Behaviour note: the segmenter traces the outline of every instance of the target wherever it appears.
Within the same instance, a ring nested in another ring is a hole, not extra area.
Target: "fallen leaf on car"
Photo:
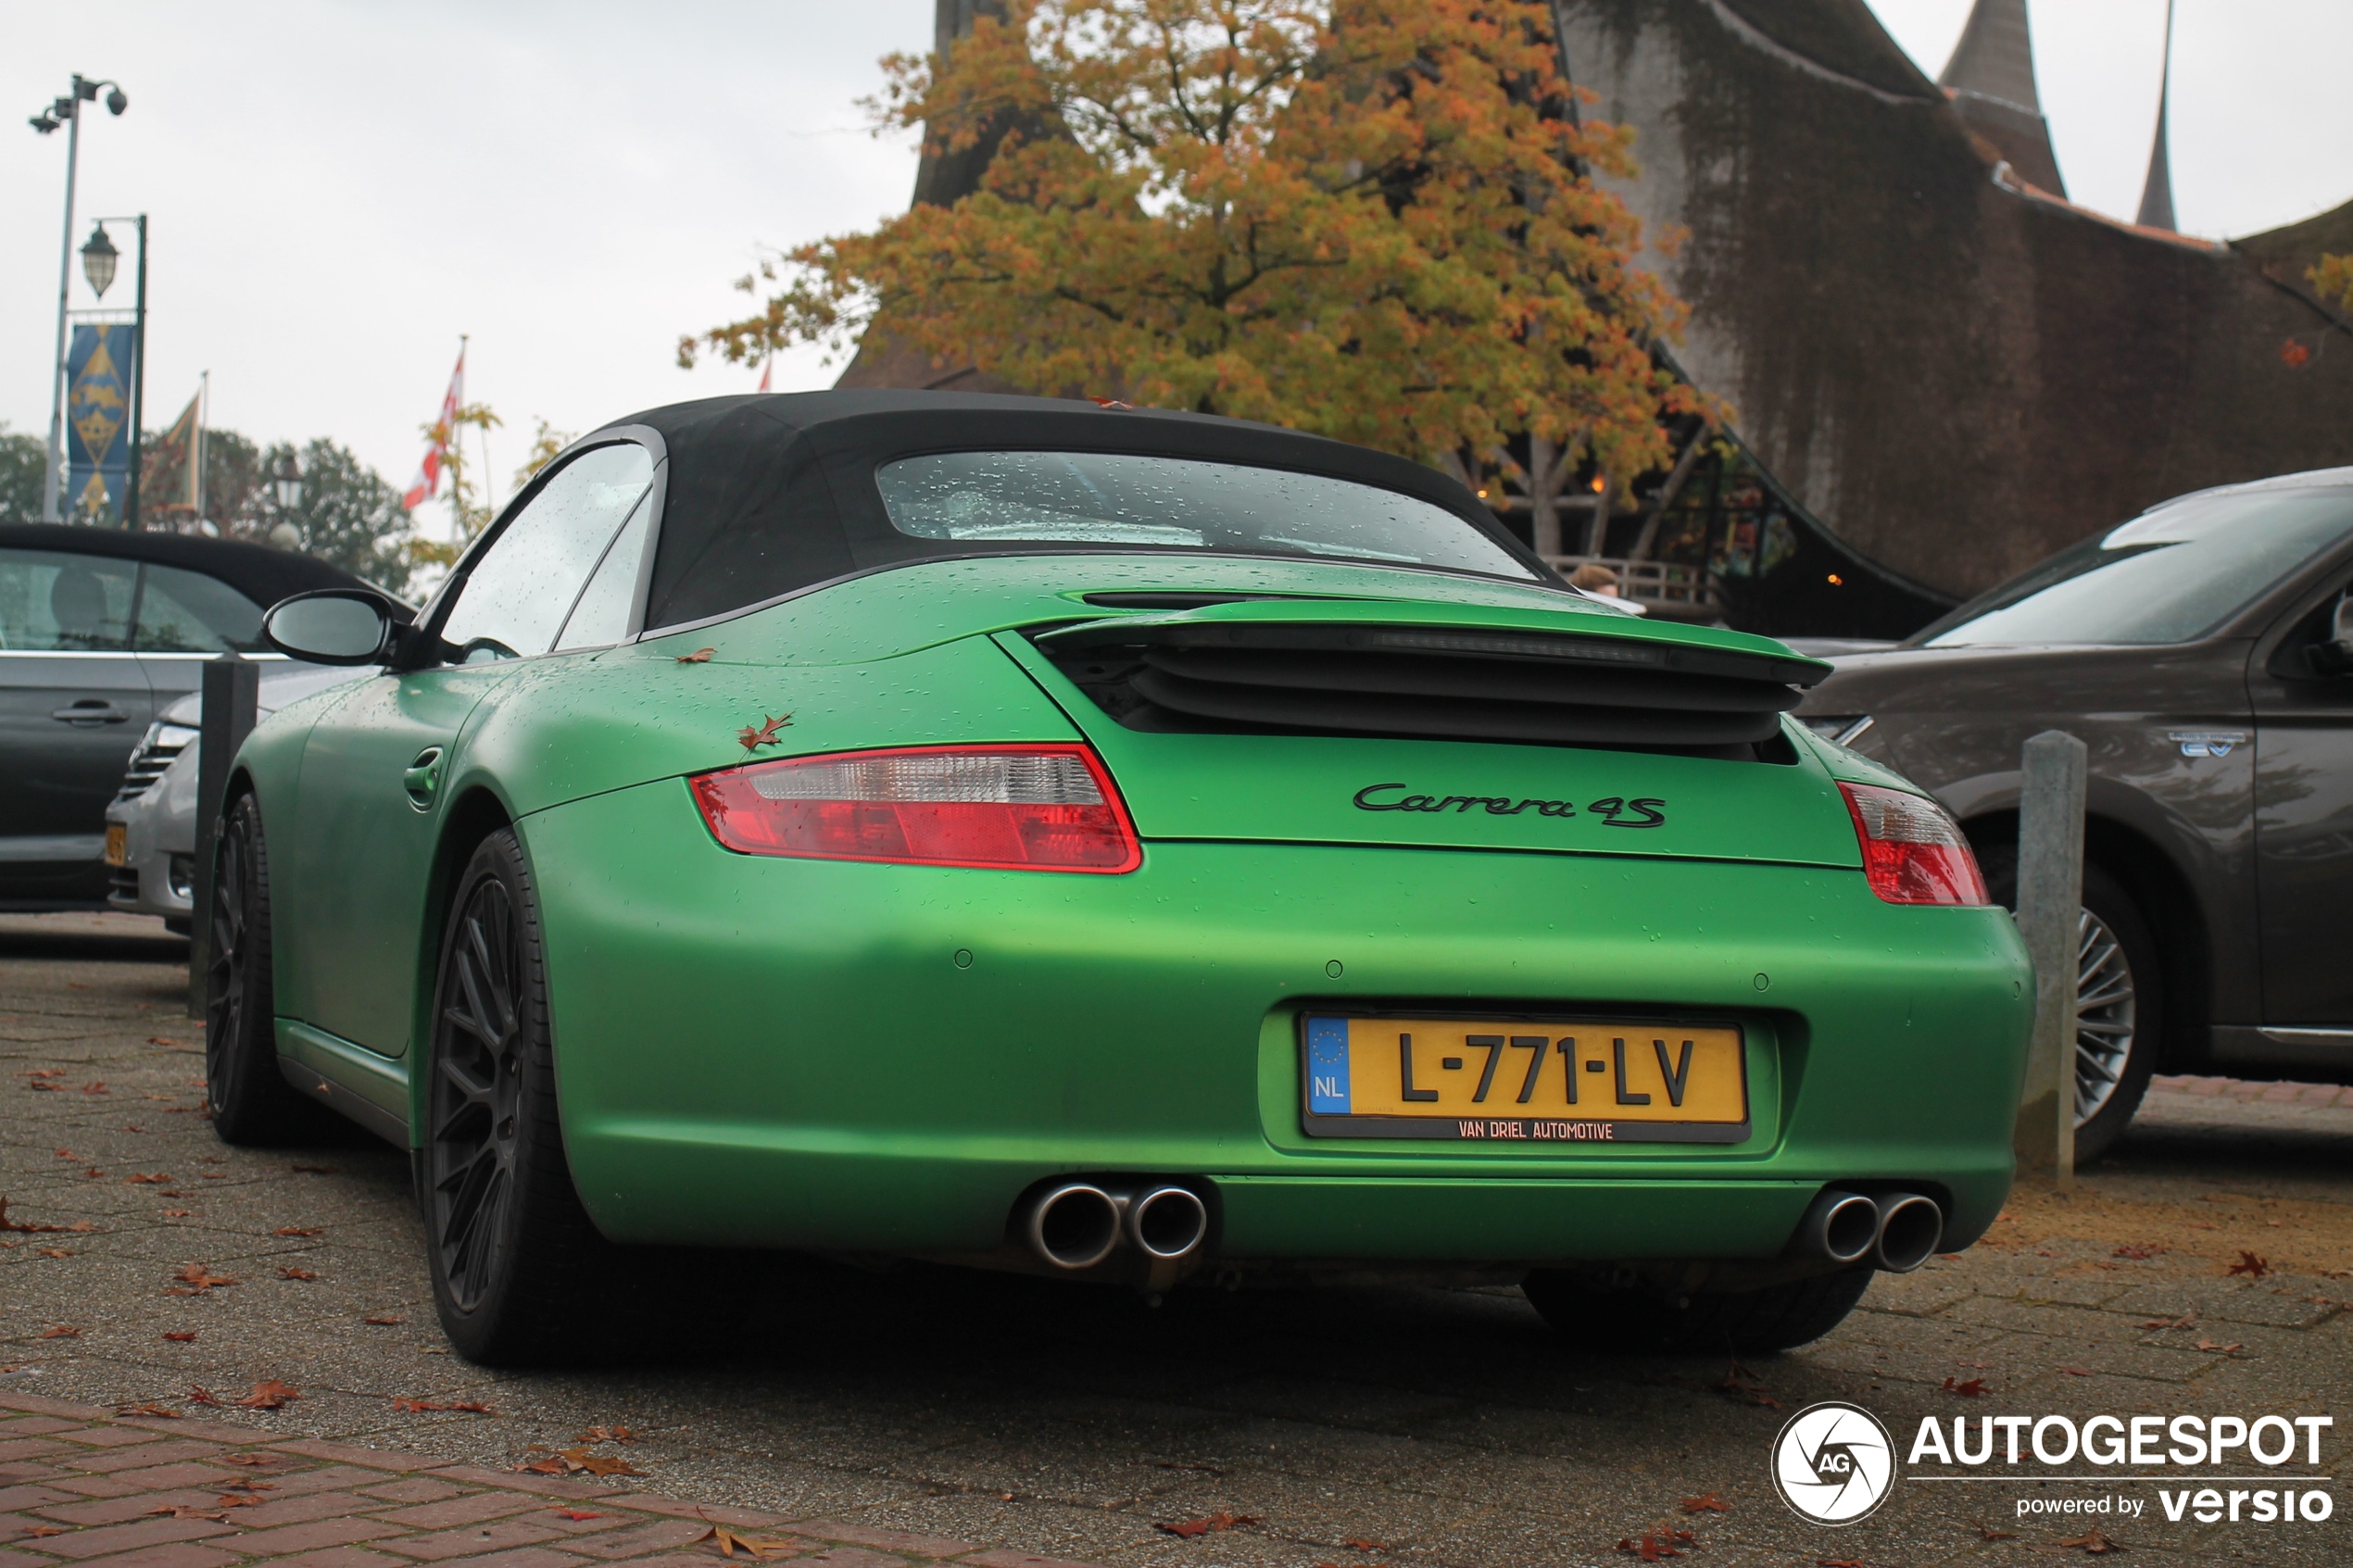
[[[147,1511],[148,1515],[161,1515],[182,1520],[194,1519],[219,1522],[226,1522],[226,1511],[208,1511],[192,1505],[167,1505]]]
[[[2245,1348],[2242,1342],[2221,1343],[2201,1336],[2196,1343],[2196,1348],[2201,1351],[2219,1352],[2230,1355]]]
[[[1156,1522],[1153,1528],[1189,1540],[1209,1533],[1219,1533],[1258,1524],[1262,1522],[1254,1516],[1238,1515],[1227,1511],[1221,1511],[1200,1519],[1178,1522]]]
[[[724,1526],[712,1525],[702,1535],[693,1538],[688,1544],[712,1543],[723,1557],[734,1558],[740,1553],[744,1558],[758,1560],[789,1553],[799,1549],[795,1542],[740,1535]]]
[[[1712,1491],[1701,1495],[1681,1499],[1681,1506],[1685,1513],[1692,1514],[1706,1512],[1728,1512],[1731,1511],[1730,1505],[1717,1493]]]
[[[715,653],[715,648],[703,647],[686,655],[676,657],[675,661],[682,664],[709,662]]]
[[[256,1384],[246,1396],[233,1402],[238,1407],[259,1410],[275,1410],[302,1397],[298,1390],[276,1379],[268,1379]]]
[[[362,1323],[369,1325],[386,1326],[399,1325],[405,1323],[405,1318],[394,1315],[371,1315],[363,1317]]]
[[[207,1265],[193,1262],[183,1266],[174,1277],[183,1282],[189,1288],[189,1293],[203,1293],[216,1287],[236,1284],[233,1278],[212,1273]]]
[[[157,1404],[150,1403],[134,1405],[119,1405],[115,1413],[120,1417],[141,1416],[170,1419],[181,1418],[182,1412]]]
[[[788,727],[792,717],[789,713],[782,716],[770,717],[763,714],[763,722],[759,726],[746,726],[737,733],[737,740],[749,751],[756,751],[760,746],[783,744],[775,732],[782,727]]]
[[[2266,1260],[2252,1250],[2241,1249],[2238,1254],[2237,1260],[2228,1266],[2225,1277],[2244,1275],[2252,1279],[2264,1277],[2271,1271]]]
[[[277,1272],[277,1277],[283,1279],[306,1282],[314,1281],[319,1277],[315,1272],[295,1266],[281,1266]]]
[[[2162,1246],[2145,1243],[2131,1243],[2114,1248],[2111,1256],[2135,1261],[2144,1261],[2166,1252],[2170,1249]]]
[[[43,1339],[54,1339],[76,1337],[82,1332],[79,1326],[55,1325],[42,1333],[39,1337]]]
[[[633,1429],[624,1426],[600,1425],[592,1426],[574,1440],[581,1444],[610,1443],[615,1442],[625,1443],[636,1441],[636,1436]]]
[[[1985,1396],[1987,1391],[1983,1378],[1974,1378],[1959,1383],[1953,1377],[1948,1375],[1942,1384],[1942,1390],[1965,1398],[1977,1398]]]
[[[196,1331],[169,1331],[160,1336],[164,1340],[178,1343],[195,1342],[198,1336]]]
[[[2095,1555],[2121,1551],[2125,1549],[2095,1528],[2079,1537],[2060,1540],[2056,1544],[2062,1549],[2079,1549],[2088,1554]]]
[[[308,1228],[290,1226],[283,1226],[275,1230],[273,1234],[279,1236],[302,1237],[317,1236],[322,1234],[322,1229],[316,1227]]]

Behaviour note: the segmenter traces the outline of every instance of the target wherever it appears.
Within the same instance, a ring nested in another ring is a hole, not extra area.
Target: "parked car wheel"
[[[206,1020],[207,1098],[213,1129],[221,1141],[237,1146],[274,1146],[314,1139],[333,1125],[321,1109],[291,1088],[280,1072],[275,1043],[269,859],[259,808],[248,794],[236,800],[224,822],[215,858],[214,892],[208,959]]]
[[[1668,1297],[1647,1291],[1597,1289],[1568,1272],[1533,1270],[1523,1284],[1524,1294],[1554,1329],[1585,1348],[1606,1353],[1629,1349],[1660,1353],[1769,1352],[1804,1345],[1831,1332],[1848,1315],[1870,1285],[1872,1270],[1854,1268],[1753,1290]]]
[[[578,1200],[564,1152],[556,1096],[538,905],[519,842],[511,830],[500,830],[478,847],[458,884],[438,963],[422,1165],[431,1277],[440,1321],[453,1346],[472,1361],[492,1365],[543,1363],[578,1354],[593,1299],[589,1276],[610,1250]]]
[[[2076,1108],[2075,1158],[2080,1164],[2100,1158],[2120,1138],[2145,1095],[2161,1042],[2164,1018],[2163,978],[2153,937],[2137,907],[2115,879],[2095,864],[2086,864],[2078,932],[2078,1017],[2075,1063]]]

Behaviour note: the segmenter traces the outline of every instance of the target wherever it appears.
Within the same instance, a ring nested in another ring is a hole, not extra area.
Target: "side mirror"
[[[361,589],[322,589],[295,595],[275,604],[264,616],[262,633],[270,647],[293,659],[319,664],[358,666],[385,662],[405,617],[394,600]]]
[[[2310,661],[2315,671],[2328,675],[2353,673],[2353,591],[2338,598],[2332,614],[2328,635],[2311,647]]]

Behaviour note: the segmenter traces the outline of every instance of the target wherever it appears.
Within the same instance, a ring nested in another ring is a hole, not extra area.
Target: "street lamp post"
[[[134,344],[129,418],[130,434],[123,522],[127,532],[142,529],[141,491],[143,458],[144,375],[148,348],[145,336],[148,245],[148,217],[144,214],[97,218],[94,233],[82,248],[85,279],[101,301],[119,268],[119,251],[104,229],[107,221],[125,221],[134,224],[139,238],[134,306]]]
[[[44,135],[64,125],[69,129],[69,150],[60,270],[59,305],[55,352],[52,362],[53,407],[44,484],[43,521],[60,521],[58,504],[63,462],[63,408],[68,302],[73,246],[71,241],[81,103],[96,100],[100,87],[110,88],[106,102],[110,113],[120,117],[127,107],[127,95],[112,81],[93,81],[76,73],[71,78],[71,91],[29,119],[33,129]]]

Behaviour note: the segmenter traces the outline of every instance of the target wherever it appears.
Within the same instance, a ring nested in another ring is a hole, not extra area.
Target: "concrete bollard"
[[[2037,976],[2034,1025],[2013,1144],[2021,1168],[2049,1174],[2062,1191],[2073,1186],[2079,932],[2082,902],[2087,751],[2082,740],[2061,731],[2045,731],[2028,739],[2022,748],[2017,921]]]
[[[259,666],[231,650],[204,665],[199,741],[196,834],[193,869],[188,1016],[196,1020],[206,1017],[210,951],[214,862],[222,798],[233,757],[257,722]]]

